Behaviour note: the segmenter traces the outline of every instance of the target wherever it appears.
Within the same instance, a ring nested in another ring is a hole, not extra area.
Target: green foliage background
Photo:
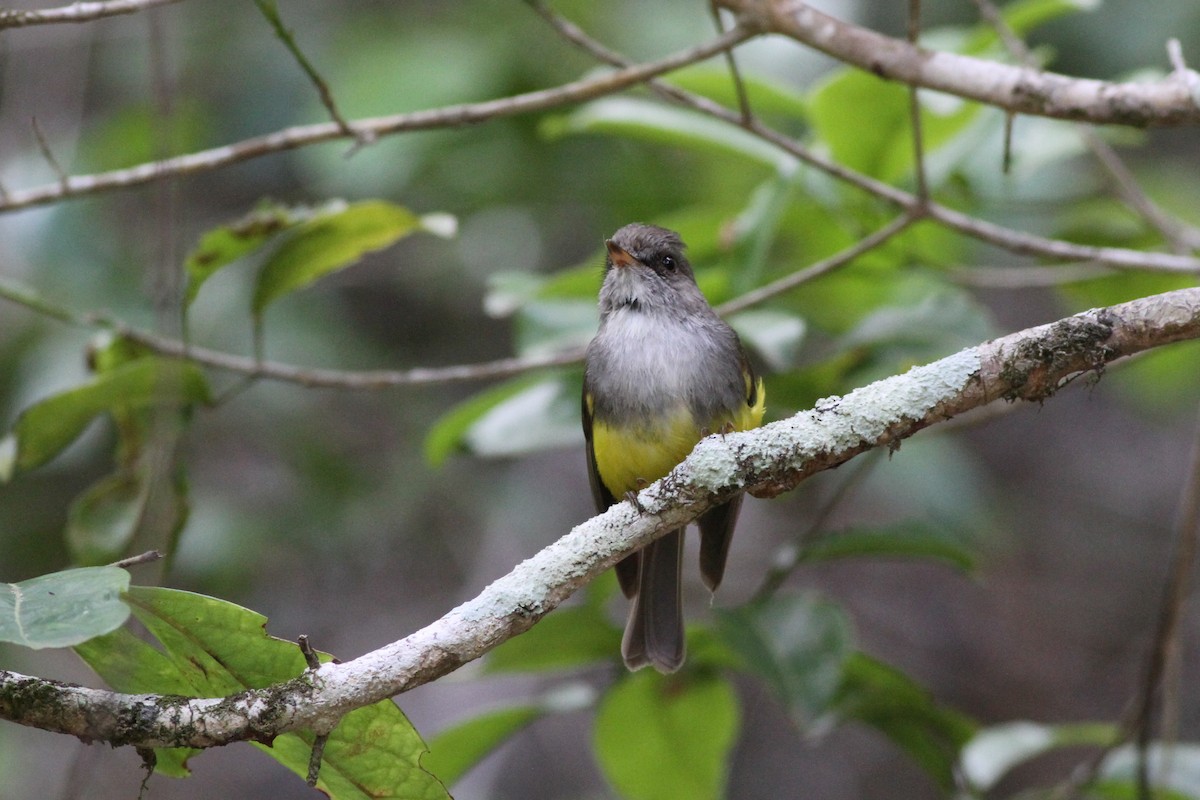
[[[622,608],[606,580],[465,675],[411,692],[399,704],[434,751],[425,763],[463,798],[940,797],[953,790],[955,765],[998,797],[1060,777],[1046,750],[1101,741],[1110,729],[1059,724],[1117,719],[1134,688],[1152,627],[1200,379],[1195,344],[1172,347],[1110,372],[1096,385],[955,433],[930,431],[886,458],[820,476],[786,498],[746,504],[727,582],[711,607],[698,581],[688,579],[691,661],[680,677],[626,676],[615,659]],[[238,352],[306,365],[359,369],[453,364],[550,351],[586,341],[593,330],[602,238],[632,219],[680,229],[710,300],[720,303],[844,248],[885,223],[893,210],[743,135],[635,92],[553,112],[389,138],[348,155],[346,142],[309,148],[159,185],[0,216],[0,274],[60,304],[152,327],[163,292],[186,296],[192,342]],[[508,382],[372,391],[324,390],[181,371],[179,403],[164,419],[146,416],[157,361],[0,300],[0,421],[23,436],[12,481],[0,487],[0,581],[9,583],[180,538],[166,583],[254,608],[281,639],[307,634],[320,649],[347,659],[423,626],[591,513],[578,428],[578,370],[543,372]],[[98,24],[0,32],[0,181],[12,188],[54,180],[28,123],[35,115],[59,160],[73,173],[101,171],[327,117],[309,83],[252,4],[209,1]],[[766,370],[771,418],[1002,333],[1089,308],[1188,284],[1188,279],[1129,273],[1059,287],[1006,290],[971,285],[971,269],[1026,263],[924,223],[839,272],[732,319]],[[278,9],[350,118],[499,97],[575,79],[595,65],[554,35],[524,4],[294,0]],[[1001,114],[930,97],[924,117],[930,181],[939,201],[1017,228],[1088,243],[1158,248],[1159,237],[1116,199],[1069,124],[1018,119],[1010,174],[1001,173]],[[875,178],[912,186],[906,91],[773,38],[738,51],[761,118]],[[1200,52],[1200,10],[1189,0],[1156,3],[1152,16],[1135,0],[1110,0],[1087,14],[1047,0],[1011,4],[1008,16],[1054,70],[1104,79],[1164,63],[1162,40],[1181,35],[1185,53]],[[0,725],[0,797],[131,797],[140,778],[137,755]],[[598,38],[639,60],[665,54],[711,35],[705,3],[556,3],[556,7]],[[245,746],[196,756],[191,780],[151,779],[152,798],[313,796],[292,774]],[[1197,225],[1196,131],[1109,132],[1158,203]],[[1000,55],[966,0],[924,3],[928,43],[988,57]],[[98,680],[70,652],[0,645],[0,668],[94,684]],[[769,596],[760,589],[780,550],[808,529],[848,479],[858,484],[819,529],[836,533],[801,550],[798,567]],[[731,103],[727,74],[719,59],[671,77],[678,85]],[[835,12],[898,35],[902,4],[839,3]],[[1179,704],[1181,740],[1198,740],[1198,696],[1186,687]],[[438,212],[459,218],[457,237],[428,236]],[[291,251],[325,267],[320,277],[287,268]],[[36,401],[99,384],[83,403]],[[145,506],[157,513],[128,542],[129,518]],[[122,672],[94,653],[87,659],[116,686]],[[161,566],[132,568],[134,583],[156,583]],[[231,630],[260,624],[223,605]],[[113,413],[74,440],[96,409]],[[1110,797],[1130,785],[1116,763]],[[303,765],[296,740],[281,761]],[[1183,651],[1195,652],[1195,625],[1187,626]]]

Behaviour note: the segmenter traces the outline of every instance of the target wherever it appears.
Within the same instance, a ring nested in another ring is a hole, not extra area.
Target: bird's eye
[[[661,266],[668,271],[674,271],[676,268],[676,261],[672,255],[664,255],[661,260]]]

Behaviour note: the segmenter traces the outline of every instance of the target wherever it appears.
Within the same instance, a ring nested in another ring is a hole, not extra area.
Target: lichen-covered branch
[[[525,630],[587,582],[663,532],[690,522],[710,507],[745,489],[758,496],[772,496],[793,488],[814,473],[837,466],[867,450],[889,445],[953,416],[995,401],[1046,400],[1066,383],[1083,374],[1102,371],[1112,360],[1181,340],[1200,338],[1200,288],[1189,288],[1084,313],[997,339],[840,396],[822,400],[812,409],[752,431],[707,437],[677,469],[640,493],[641,513],[625,502],[580,525],[440,619],[405,638],[346,663],[326,663],[285,684],[214,699],[121,694],[77,687],[0,671],[0,718],[87,739],[146,747],[181,746],[209,747],[246,739],[266,740],[295,729],[329,730],[343,714],[439,678]]]
[[[1140,127],[1200,124],[1200,75],[1193,71],[1173,72],[1164,80],[1118,83],[1074,77],[945,52],[931,51],[824,14],[801,0],[721,0],[721,5],[736,13],[743,22],[792,38],[848,64],[852,64],[884,78],[913,86],[938,90],[1017,113],[1101,124],[1119,124]]]

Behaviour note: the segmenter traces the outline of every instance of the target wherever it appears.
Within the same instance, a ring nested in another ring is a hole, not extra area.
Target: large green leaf
[[[81,652],[103,677],[112,676],[126,685],[137,683],[137,691],[175,693],[184,685],[190,687],[189,696],[205,697],[225,696],[250,688],[262,688],[294,678],[304,671],[306,663],[297,645],[266,635],[264,616],[216,598],[168,589],[137,587],[129,591],[128,600],[140,622],[163,644],[165,655],[148,656],[145,650],[131,658],[96,645]],[[427,747],[397,706],[390,699],[348,713],[331,733],[324,754],[318,787],[334,798],[358,800],[381,797],[400,797],[422,800],[448,797],[442,785],[418,764]],[[271,747],[262,749],[301,776],[306,774],[314,736],[308,731],[278,736]],[[173,672],[166,671],[161,658],[166,657]],[[120,646],[119,638],[107,644]]]
[[[848,620],[840,607],[813,594],[798,595],[778,594],[764,602],[721,611],[718,615],[718,634],[739,655],[745,668],[763,678],[799,726],[805,728],[826,714],[840,684],[844,662],[851,652],[852,635]]]
[[[203,373],[193,365],[163,358],[140,358],[98,375],[86,384],[49,397],[25,409],[18,418],[6,442],[11,454],[11,465],[0,464],[0,478],[7,477],[6,466],[21,470],[30,470],[48,461],[79,436],[94,418],[103,413],[125,413],[147,409],[159,403],[168,402],[181,406],[209,402],[208,388]]]
[[[259,273],[252,306],[254,313],[259,314],[273,301],[286,294],[309,285],[320,278],[354,264],[366,253],[387,247],[404,237],[419,230],[424,230],[442,235],[452,235],[454,227],[449,216],[442,214],[420,217],[407,209],[384,201],[365,201],[348,205],[335,211],[320,214],[296,227],[274,253],[269,257]]]
[[[73,646],[116,629],[129,617],[130,609],[121,599],[121,594],[129,587],[130,575],[124,569],[108,566],[73,569],[44,575],[14,584],[0,584],[0,641],[11,642],[35,649]]]
[[[976,724],[963,714],[938,704],[926,691],[901,672],[862,653],[856,653],[846,661],[841,683],[833,705],[834,713],[842,718],[856,720],[875,728],[907,753],[944,788],[948,789],[954,785],[954,775],[960,752],[976,730]]]
[[[682,673],[666,677],[648,669],[629,675],[615,685],[604,698],[597,713],[594,732],[595,754],[606,777],[623,797],[633,800],[714,800],[724,796],[729,756],[737,734],[740,713],[735,693],[729,682],[715,673]]]

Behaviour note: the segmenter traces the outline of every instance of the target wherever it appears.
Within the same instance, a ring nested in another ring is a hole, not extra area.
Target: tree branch
[[[839,465],[861,453],[894,442],[969,410],[999,400],[1045,400],[1080,374],[1102,371],[1110,361],[1172,342],[1200,338],[1200,287],[1152,296],[1015,333],[817,404],[814,409],[752,431],[707,437],[675,471],[638,494],[644,513],[623,502],[577,527],[437,621],[403,639],[346,663],[326,663],[287,683],[222,698],[191,699],[165,696],[129,695],[78,687],[0,671],[0,718],[88,739],[141,747],[185,746],[209,747],[247,739],[267,741],[284,732],[302,729],[328,730],[348,711],[388,698],[445,675],[527,629],[583,585],[660,534],[693,521],[707,509],[746,489],[757,496],[773,496],[794,487],[811,475]]]
[[[180,0],[108,0],[104,2],[75,2],[68,6],[39,10],[0,10],[0,29],[47,24],[88,22],[107,17],[133,13],[157,6],[178,2]]]
[[[729,49],[760,33],[752,28],[740,25],[706,43],[658,60],[550,88],[483,102],[452,105],[435,109],[350,121],[346,127],[336,122],[296,126],[219,147],[126,168],[88,175],[71,176],[61,181],[25,189],[9,190],[0,201],[0,213],[51,203],[66,198],[112,189],[133,187],[172,176],[186,175],[210,170],[273,153],[344,138],[361,140],[404,132],[465,126],[489,120],[576,103],[616,92],[654,77],[706,59]]]
[[[1103,124],[1119,124],[1140,127],[1200,124],[1200,99],[1193,95],[1187,77],[1176,72],[1161,81],[1120,83],[1078,78],[939,51],[931,51],[824,14],[801,0],[721,0],[721,5],[738,14],[741,22],[775,33],[785,35],[848,64],[852,64],[878,76],[917,87],[933,89],[980,102],[1015,113]]]

